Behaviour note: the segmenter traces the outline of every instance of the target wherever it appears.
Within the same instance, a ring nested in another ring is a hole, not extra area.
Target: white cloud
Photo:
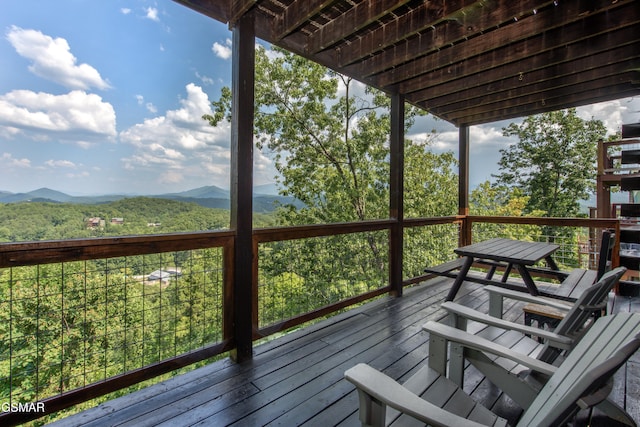
[[[587,120],[594,118],[602,121],[606,127],[608,134],[613,134],[621,132],[622,124],[636,123],[640,121],[640,98],[634,97],[599,103],[577,108],[577,113],[582,119]]]
[[[113,107],[110,103],[104,102],[100,96],[77,90],[61,95],[25,90],[16,90],[0,96],[0,131],[10,132],[10,129],[16,129],[36,140],[41,139],[47,140],[54,135],[59,139],[68,142],[74,142],[80,145],[86,145],[89,141],[111,139],[116,136],[116,116]]]
[[[133,156],[122,159],[125,169],[155,173],[157,182],[164,184],[178,184],[183,181],[196,182],[228,182],[230,132],[228,124],[222,124],[214,128],[201,118],[203,114],[213,114],[208,97],[199,86],[191,83],[186,86],[186,97],[180,101],[180,108],[167,111],[164,115],[148,119],[125,130],[120,133],[120,140],[133,146],[135,150]]]
[[[131,13],[131,9],[129,8],[122,8],[120,9],[122,14],[127,15]]]
[[[76,164],[68,160],[52,160],[52,159],[44,162],[46,166],[48,166],[52,168],[65,168],[74,169],[77,167]]]
[[[232,54],[232,50],[231,49],[232,43],[231,39],[226,39],[225,44],[221,44],[217,42],[212,45],[212,50],[216,56],[226,60],[230,58]]]
[[[0,164],[3,170],[14,168],[20,168],[22,169],[31,167],[31,161],[26,158],[16,159],[9,153],[4,152],[0,158]]]
[[[214,84],[214,80],[212,78],[205,75],[198,74],[200,73],[196,71],[195,76],[205,85],[212,85]]]
[[[153,103],[149,102],[145,104],[144,100],[144,96],[137,94],[139,95],[135,95],[135,97],[139,105],[145,105],[145,106],[148,111],[152,113],[157,113],[157,109],[155,105]]]
[[[495,124],[489,124],[481,126],[470,126],[470,139],[478,148],[487,149],[496,149],[503,148],[514,142],[514,137],[507,137],[503,136],[502,126],[498,126]]]
[[[158,9],[153,7],[149,7],[145,9],[146,14],[145,17],[150,20],[158,22],[159,20],[158,13]]]
[[[63,38],[53,38],[39,31],[12,26],[7,34],[7,38],[18,54],[32,61],[28,69],[36,75],[59,84],[70,89],[79,89],[86,90],[90,88],[107,89],[111,86],[103,79],[95,68],[85,63],[77,64],[77,58],[71,53],[69,43]]]

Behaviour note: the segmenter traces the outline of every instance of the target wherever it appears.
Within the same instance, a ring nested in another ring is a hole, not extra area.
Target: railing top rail
[[[604,147],[608,148],[608,147],[625,145],[636,144],[640,144],[640,139],[624,139],[626,140],[608,141],[602,143]]]
[[[157,235],[146,235],[77,239],[55,240],[31,242],[9,243],[0,243],[0,268],[63,262],[80,261],[94,259],[110,258],[122,256],[130,256],[225,246],[235,236],[235,231],[207,231],[194,233],[176,233]]]
[[[381,230],[388,229],[398,222],[394,219],[384,219],[382,220],[374,220],[355,222],[297,226],[289,227],[277,227],[254,229],[253,234],[255,242],[269,242],[328,236]]]
[[[454,215],[456,216],[434,217],[410,218],[405,218],[403,221],[403,225],[406,227],[417,227],[429,225],[450,224],[456,224],[460,223],[464,220],[465,216],[461,215]]]
[[[615,228],[619,226],[621,220],[614,218],[569,218],[547,217],[530,217],[488,216],[475,216],[471,215],[467,217],[469,221],[476,222],[503,223],[508,224],[546,225],[551,226],[567,226],[604,228],[611,227]]]

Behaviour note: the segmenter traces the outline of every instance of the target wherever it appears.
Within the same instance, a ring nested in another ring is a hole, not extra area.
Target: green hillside
[[[112,236],[154,234],[225,229],[229,227],[229,211],[225,209],[208,208],[194,203],[147,197],[135,197],[102,204],[88,204],[37,202],[29,202],[0,204],[0,242],[8,242]],[[256,227],[273,225],[275,219],[274,214],[254,214]],[[96,225],[92,226],[88,221],[92,218],[96,218]]]

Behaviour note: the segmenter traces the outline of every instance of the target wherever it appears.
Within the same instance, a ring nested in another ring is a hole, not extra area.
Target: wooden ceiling
[[[175,0],[232,27],[243,14],[255,13],[256,36],[389,93],[398,90],[410,102],[451,123],[473,125],[632,96],[640,94],[640,1],[636,0],[403,0]]]

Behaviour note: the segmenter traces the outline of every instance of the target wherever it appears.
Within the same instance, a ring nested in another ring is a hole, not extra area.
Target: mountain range
[[[88,196],[74,196],[48,188],[42,188],[24,193],[14,193],[0,190],[0,203],[43,202],[85,204],[95,204],[106,203],[132,197],[144,197],[168,199],[185,202],[193,202],[205,207],[225,209],[230,209],[230,191],[214,186],[205,186],[181,192],[139,196],[119,194]],[[253,211],[266,213],[275,210],[278,205],[293,204],[301,208],[302,203],[295,198],[277,195],[274,185],[258,186],[254,189],[253,200]]]
[[[99,204],[139,196],[121,194],[85,196],[72,196],[65,193],[47,188],[42,188],[25,193],[14,193],[0,190],[0,203],[42,202],[88,204]],[[230,209],[230,194],[228,190],[215,186],[204,186],[198,188],[176,193],[170,193],[155,195],[146,195],[142,197],[160,198],[186,202],[193,202],[205,207],[226,209]],[[303,203],[292,197],[279,196],[274,184],[269,184],[254,187],[253,204],[254,212],[270,213],[279,205],[293,204],[298,207],[302,207]],[[595,195],[588,200],[580,201],[582,213],[588,214],[590,207],[596,207]],[[627,193],[611,193],[612,203],[625,203],[629,199]]]

